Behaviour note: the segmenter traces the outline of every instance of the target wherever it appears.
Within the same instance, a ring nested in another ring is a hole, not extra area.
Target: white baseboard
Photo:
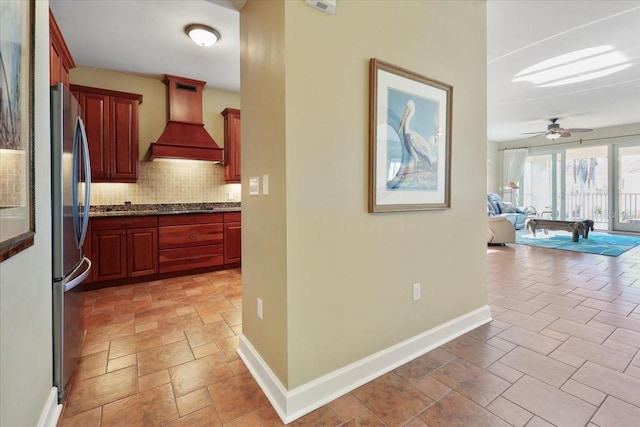
[[[41,413],[41,415],[37,425],[37,427],[56,427],[59,418],[62,410],[62,405],[58,403],[58,391],[57,387],[52,387]]]
[[[491,320],[490,307],[486,305],[404,341],[330,373],[289,391],[282,384],[245,336],[240,336],[238,353],[284,423],[289,423],[360,386],[394,369]]]

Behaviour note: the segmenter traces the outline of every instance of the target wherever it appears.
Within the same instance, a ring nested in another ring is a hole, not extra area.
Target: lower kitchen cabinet
[[[158,273],[158,220],[156,216],[142,217],[98,218],[92,219],[92,240],[91,244],[93,268],[92,281],[96,282],[152,275]]]
[[[203,214],[168,215],[159,217],[159,265],[160,273],[165,273],[210,267],[220,266],[224,264],[224,255],[223,214]]]
[[[212,270],[239,266],[241,261],[241,212],[228,213],[203,213],[121,217],[93,217],[90,222],[90,231],[83,247],[93,264],[91,278],[91,285],[104,286],[101,282],[112,282],[120,284],[186,274],[192,271],[207,269]]]
[[[241,259],[241,212],[224,213],[224,264],[231,264],[240,263]]]

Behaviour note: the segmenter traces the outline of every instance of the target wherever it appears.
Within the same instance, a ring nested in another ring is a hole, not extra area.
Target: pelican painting
[[[431,181],[430,177],[432,177],[436,170],[436,164],[438,156],[438,149],[437,134],[427,138],[411,128],[411,121],[416,113],[416,102],[412,99],[408,99],[399,125],[397,131],[403,146],[401,163],[394,178],[387,185],[388,188],[400,188],[404,182],[404,187],[427,187],[431,186],[425,181]]]

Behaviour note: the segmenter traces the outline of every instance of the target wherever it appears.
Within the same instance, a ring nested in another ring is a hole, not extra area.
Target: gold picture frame
[[[369,192],[369,213],[382,212],[450,209],[452,100],[453,88],[449,85],[379,60],[373,57],[370,62]]]
[[[35,0],[21,1],[0,1],[0,262],[34,245],[35,227],[34,147],[34,60]]]

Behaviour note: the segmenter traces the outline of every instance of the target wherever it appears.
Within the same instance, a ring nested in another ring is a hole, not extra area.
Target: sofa
[[[507,243],[515,243],[515,229],[512,223],[504,216],[489,216],[487,219],[487,243],[490,245],[503,245]]]
[[[504,202],[498,194],[487,194],[487,213],[488,217],[499,216],[504,217],[510,221],[516,230],[524,229],[527,216],[527,210],[513,206],[512,203]]]

